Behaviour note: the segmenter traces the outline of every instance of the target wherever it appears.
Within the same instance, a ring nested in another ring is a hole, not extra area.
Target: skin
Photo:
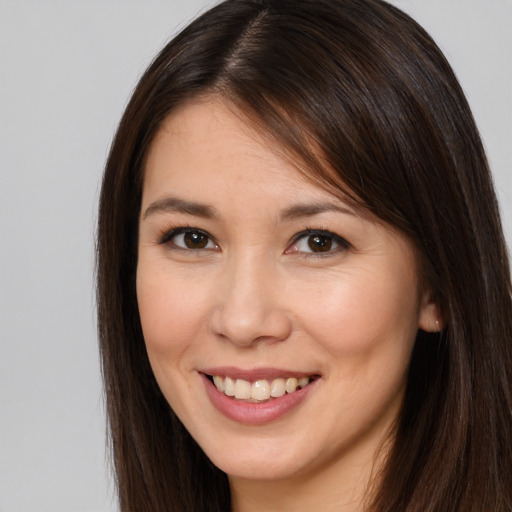
[[[150,149],[145,171],[140,222],[137,294],[145,342],[154,374],[170,405],[211,460],[229,476],[234,510],[361,511],[371,481],[385,456],[385,444],[400,408],[406,382],[406,372],[417,329],[434,330],[438,310],[419,280],[415,255],[409,241],[389,227],[362,216],[334,196],[310,183],[223,100],[213,97],[185,104],[165,121]],[[247,425],[225,418],[209,401],[199,369],[224,366],[248,369],[272,367],[322,376],[299,406],[277,420],[261,425]],[[323,241],[331,242],[331,250],[321,253],[311,251],[306,234],[297,240],[296,235],[307,229],[322,230]],[[182,227],[208,234],[204,248],[188,248],[183,233],[168,235],[171,230]],[[326,211],[285,217],[282,213],[299,204],[329,205]],[[208,206],[209,210],[165,208],[165,200],[171,197]]]

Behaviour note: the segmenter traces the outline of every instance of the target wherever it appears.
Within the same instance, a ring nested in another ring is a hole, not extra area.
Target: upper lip
[[[198,372],[211,376],[225,376],[234,379],[240,379],[248,381],[265,380],[273,380],[279,378],[283,378],[294,377],[298,378],[305,377],[309,377],[320,374],[314,371],[310,372],[298,371],[286,369],[266,367],[247,369],[225,366],[227,367],[219,367],[199,369]]]

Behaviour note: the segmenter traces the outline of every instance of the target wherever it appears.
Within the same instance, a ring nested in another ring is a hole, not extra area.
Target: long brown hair
[[[173,413],[156,384],[147,358],[139,319],[135,288],[138,227],[145,156],[162,121],[178,106],[200,95],[216,93],[231,101],[309,173],[309,178],[330,190],[350,194],[365,210],[402,231],[419,252],[424,277],[442,309],[445,327],[441,334],[418,333],[409,371],[408,384],[389,457],[372,493],[371,509],[380,512],[474,511],[503,512],[512,510],[512,308],[509,263],[492,182],[482,144],[461,88],[440,50],[420,26],[396,8],[380,0],[226,0],[195,20],[164,48],[141,79],[119,125],[106,166],[100,201],[98,232],[98,303],[99,333],[111,447],[122,511],[229,511],[230,503],[227,477],[210,462]]]

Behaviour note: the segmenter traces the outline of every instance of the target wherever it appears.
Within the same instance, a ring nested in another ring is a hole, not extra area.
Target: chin
[[[219,457],[214,456],[211,459],[214,464],[231,478],[258,481],[273,481],[286,480],[299,474],[306,473],[306,469],[297,461],[291,460],[285,455],[282,453],[264,456],[260,453],[255,453],[249,452],[241,453],[236,457],[231,457],[221,453]]]

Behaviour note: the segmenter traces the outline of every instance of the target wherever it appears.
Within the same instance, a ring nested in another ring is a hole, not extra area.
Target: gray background
[[[138,77],[165,41],[210,2],[203,0],[130,1],[0,0],[0,477],[0,512],[101,512],[117,510],[104,455],[104,422],[96,341],[93,274],[96,207],[102,168],[115,127]],[[398,0],[393,2],[417,18],[434,37],[452,63],[467,94],[488,150],[503,211],[508,240],[512,241],[512,31],[512,0]]]

